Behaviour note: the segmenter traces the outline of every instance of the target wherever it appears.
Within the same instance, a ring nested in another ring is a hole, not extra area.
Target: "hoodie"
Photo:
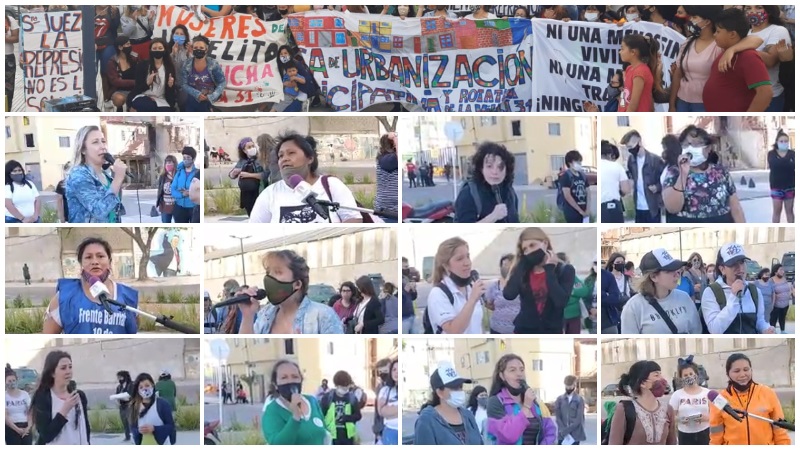
[[[464,408],[458,408],[461,415],[465,430],[466,442],[462,442],[456,434],[453,429],[435,409],[434,407],[429,405],[423,408],[418,418],[415,423],[414,440],[414,445],[483,445],[483,440],[478,425],[474,416],[470,411]]]
[[[490,397],[487,408],[488,418],[488,429],[489,439],[497,445],[522,445],[524,431],[529,427],[531,422],[521,412],[521,407],[508,392],[504,387],[496,396]],[[537,400],[532,408],[533,417],[541,419],[537,445],[554,445],[557,440],[557,428],[546,407],[541,407]]]
[[[175,204],[183,208],[188,208],[192,209],[196,206],[190,199],[188,193],[192,181],[198,171],[198,169],[193,165],[191,172],[187,173],[183,162],[179,162],[171,187],[172,196],[175,200]],[[184,196],[180,191],[180,189],[186,189],[186,195]]]

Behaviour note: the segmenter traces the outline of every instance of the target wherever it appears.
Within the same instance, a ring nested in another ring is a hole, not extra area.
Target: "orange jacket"
[[[711,408],[710,435],[710,445],[791,445],[791,440],[786,430],[775,427],[766,422],[757,419],[745,417],[742,422],[738,422],[726,413],[713,406]],[[745,411],[764,417],[776,420],[784,418],[782,408],[777,396],[771,388],[754,382],[749,391],[742,393],[729,388],[719,392],[726,399],[734,409]]]

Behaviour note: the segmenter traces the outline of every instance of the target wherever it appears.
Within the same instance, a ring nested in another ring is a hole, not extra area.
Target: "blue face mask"
[[[778,141],[777,146],[778,151],[785,152],[789,150],[789,143],[787,142],[779,142]]]
[[[182,35],[174,35],[173,38],[173,40],[176,44],[181,45],[185,44],[186,40],[186,37]]]

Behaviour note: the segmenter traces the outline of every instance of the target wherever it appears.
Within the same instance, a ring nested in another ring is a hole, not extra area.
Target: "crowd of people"
[[[787,280],[785,268],[780,264],[759,270],[756,280],[748,280],[747,267],[748,258],[742,245],[730,242],[720,248],[713,263],[705,263],[699,253],[693,253],[686,262],[675,259],[665,249],[656,249],[644,255],[638,267],[641,274],[638,278],[634,272],[634,264],[621,253],[612,254],[601,272],[602,290],[601,334],[787,334],[786,319],[789,308],[794,302],[794,282]]]
[[[601,160],[598,174],[603,181],[600,188],[601,218],[603,223],[623,223],[627,220],[623,199],[631,194],[635,211],[633,219],[638,223],[745,223],[746,219],[733,174],[721,161],[719,140],[702,128],[690,124],[678,135],[668,134],[662,138],[662,152],[660,156],[643,146],[641,134],[635,130],[628,131],[621,139],[619,147],[606,140],[601,141]],[[791,149],[791,139],[785,131],[780,129],[767,156],[767,163],[772,211],[772,222],[780,223],[784,215],[788,223],[794,223],[795,168],[795,150]],[[621,149],[628,152],[625,166],[620,165]]]

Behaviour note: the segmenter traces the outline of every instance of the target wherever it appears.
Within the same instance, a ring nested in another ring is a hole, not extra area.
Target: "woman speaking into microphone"
[[[45,358],[44,366],[40,376],[39,383],[33,395],[32,405],[33,413],[33,420],[38,436],[36,445],[90,445],[90,437],[91,433],[87,407],[89,403],[84,392],[76,389],[73,380],[73,366],[71,357],[68,353],[61,351],[51,351]]]
[[[108,146],[104,135],[98,126],[84,126],[76,134],[72,167],[66,181],[66,197],[68,206],[70,223],[120,223],[122,210],[121,191],[124,180],[126,176],[127,166],[118,158],[110,167],[110,173],[107,169],[106,155],[108,151]]]
[[[81,277],[77,279],[61,279],[57,281],[56,294],[51,300],[46,313],[42,332],[47,334],[137,334],[138,326],[135,312],[112,307],[113,313],[109,314],[107,307],[101,300],[100,295],[134,308],[138,307],[138,292],[130,287],[111,280],[112,251],[109,242],[99,238],[87,238],[80,243],[77,250],[77,256],[81,269]]]

